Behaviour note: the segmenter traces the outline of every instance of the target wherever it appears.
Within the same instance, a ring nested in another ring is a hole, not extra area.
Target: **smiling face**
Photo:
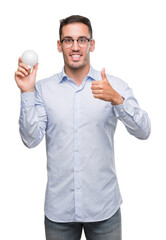
[[[63,41],[62,44],[59,40],[57,43],[58,51],[63,53],[64,62],[65,66],[65,70],[74,70],[84,68],[89,68],[90,66],[90,52],[94,51],[95,45],[95,41],[91,40],[83,47],[79,46],[77,41],[73,41],[73,46],[69,48],[65,48],[65,45]],[[89,39],[90,39],[90,35],[89,31],[88,26],[82,23],[71,23],[64,26],[63,25],[61,39],[62,40],[65,38],[71,38],[75,40],[76,40],[81,37],[85,37]]]

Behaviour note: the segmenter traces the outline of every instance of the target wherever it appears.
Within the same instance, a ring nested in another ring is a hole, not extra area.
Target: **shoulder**
[[[123,88],[127,86],[127,83],[125,81],[118,77],[108,74],[106,74],[108,80],[112,86],[112,87],[116,87]]]
[[[61,77],[61,73],[56,73],[58,74],[55,74],[47,78],[44,78],[37,81],[35,85],[35,88],[40,91],[41,89],[41,91],[47,88],[52,87],[56,85],[58,85],[59,81],[60,83]]]
[[[44,78],[37,81],[36,84],[37,86],[41,85],[40,86],[53,83],[59,83],[59,82],[61,78],[61,73],[56,73],[58,74],[55,74],[47,78]]]

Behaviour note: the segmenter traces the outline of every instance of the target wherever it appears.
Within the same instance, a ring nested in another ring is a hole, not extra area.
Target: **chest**
[[[59,125],[64,126],[72,127],[75,122],[79,123],[81,126],[93,123],[94,124],[103,124],[108,121],[114,120],[113,108],[110,102],[107,102],[93,97],[91,88],[91,84],[87,84],[84,88],[76,89],[72,87],[68,86],[58,87],[51,89],[47,93],[45,97],[45,103],[47,111],[48,120],[49,124]]]

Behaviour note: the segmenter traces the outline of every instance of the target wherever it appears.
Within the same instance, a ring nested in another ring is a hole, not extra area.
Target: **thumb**
[[[18,65],[20,63],[22,63],[21,57],[19,57],[18,61]]]
[[[107,78],[105,73],[105,69],[104,67],[101,71],[101,74],[102,80],[107,80]]]

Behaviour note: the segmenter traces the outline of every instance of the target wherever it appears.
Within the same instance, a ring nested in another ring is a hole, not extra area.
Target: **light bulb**
[[[38,55],[32,50],[26,50],[28,51],[24,51],[21,57],[22,62],[25,64],[31,69],[34,67],[32,66],[35,66],[38,61]]]

